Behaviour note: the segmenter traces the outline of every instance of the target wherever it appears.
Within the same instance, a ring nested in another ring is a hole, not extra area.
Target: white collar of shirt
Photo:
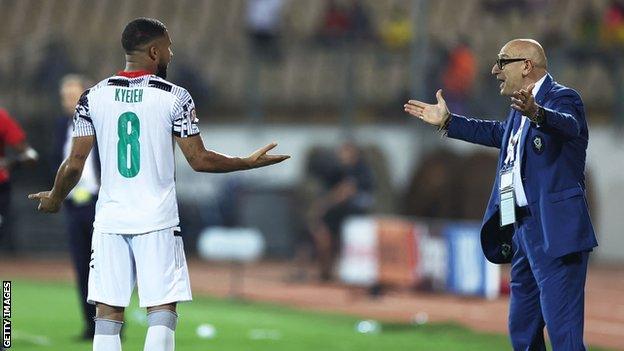
[[[505,163],[512,162],[513,166],[513,180],[516,203],[519,207],[527,206],[528,202],[522,181],[521,170],[520,149],[522,146],[520,140],[527,117],[523,116],[522,117],[521,123],[515,135],[509,135],[508,154]],[[547,75],[545,75],[536,82],[532,91],[532,95],[535,97],[539,91]]]
[[[546,73],[543,77],[536,82],[532,90],[532,94],[535,98],[536,97],[538,92],[542,85],[545,80],[546,76]]]

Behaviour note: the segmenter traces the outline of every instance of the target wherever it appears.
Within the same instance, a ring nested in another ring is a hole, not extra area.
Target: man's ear
[[[532,60],[525,60],[524,64],[523,75],[524,77],[528,76],[530,72],[534,69],[534,65]]]
[[[148,54],[151,60],[153,61],[157,61],[158,57],[158,48],[155,46],[150,46],[148,52]]]

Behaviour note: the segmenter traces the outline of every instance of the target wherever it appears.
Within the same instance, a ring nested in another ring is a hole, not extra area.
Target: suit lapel
[[[545,79],[537,93],[535,97],[535,100],[538,105],[542,106],[545,99],[546,93],[550,91],[554,84],[553,80],[551,75],[547,73]],[[519,160],[522,161],[524,160],[524,154],[526,138],[529,130],[533,125],[529,120],[527,120],[523,129],[519,143],[520,150],[519,156]],[[519,112],[516,117],[522,117]]]
[[[500,165],[498,166],[502,167],[502,163],[507,153],[507,149],[509,141],[513,128],[514,119],[515,115],[515,110],[511,109],[508,115],[507,121],[506,122],[506,126],[504,134],[502,141],[501,150],[501,155],[499,163]]]
[[[519,143],[518,147],[520,148],[519,151],[519,161],[520,161],[524,160],[523,155],[524,157],[525,143],[528,132],[531,127],[531,125],[530,120],[526,120],[524,125]],[[520,114],[519,112],[517,115],[518,118],[524,118]]]
[[[545,79],[535,97],[535,100],[538,105],[542,106],[544,102],[546,94],[546,93],[550,91],[554,85],[554,82],[551,75],[547,73]]]

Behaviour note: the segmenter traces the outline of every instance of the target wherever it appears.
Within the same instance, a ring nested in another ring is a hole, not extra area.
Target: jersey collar
[[[119,76],[121,76],[129,78],[136,78],[145,75],[151,75],[152,73],[146,70],[139,70],[137,71],[120,71],[116,74]]]

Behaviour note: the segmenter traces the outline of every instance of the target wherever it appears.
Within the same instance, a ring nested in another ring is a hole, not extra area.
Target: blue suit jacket
[[[592,249],[597,243],[585,198],[584,170],[586,161],[586,150],[588,143],[588,130],[582,101],[578,92],[556,83],[548,73],[535,98],[537,103],[545,109],[545,122],[539,126],[533,123],[523,129],[520,142],[520,155],[522,180],[530,211],[541,230],[541,239],[545,253],[553,257],[560,257],[570,253]],[[497,173],[490,199],[483,220],[481,230],[481,243],[486,258],[493,263],[510,263],[512,254],[511,241],[514,230],[513,224],[500,228],[499,209],[499,178],[514,120],[521,117],[521,113],[511,109],[506,121],[492,121],[473,119],[453,114],[447,128],[449,137],[500,149]]]

